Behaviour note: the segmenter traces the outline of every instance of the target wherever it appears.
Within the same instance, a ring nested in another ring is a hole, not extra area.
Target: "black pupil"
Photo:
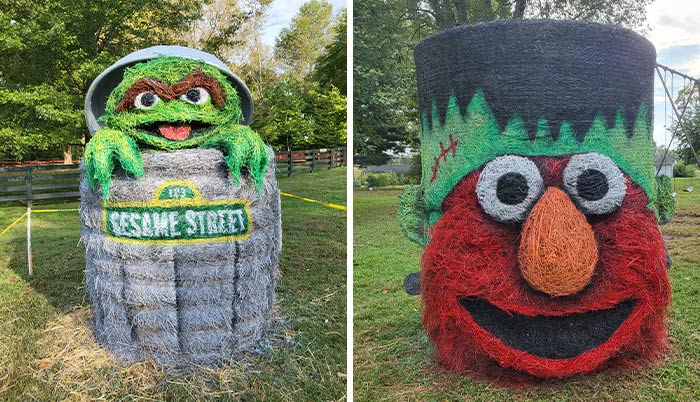
[[[498,178],[496,192],[497,197],[503,204],[514,205],[521,203],[528,196],[529,188],[526,178],[522,174],[513,172],[509,172]]]
[[[577,186],[576,188],[579,196],[584,199],[591,201],[602,199],[608,192],[609,188],[607,178],[603,173],[595,169],[587,169],[580,174],[577,181]]]
[[[155,101],[155,97],[153,93],[147,92],[141,96],[141,104],[145,107],[150,107],[154,105]]]
[[[188,100],[192,101],[190,102],[195,102],[199,101],[201,96],[199,91],[195,89],[190,89],[187,93],[186,95]]]

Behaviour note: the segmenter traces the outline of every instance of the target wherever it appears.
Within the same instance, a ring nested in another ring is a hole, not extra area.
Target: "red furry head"
[[[670,298],[665,247],[653,211],[648,209],[648,196],[604,155],[590,153],[563,157],[525,157],[510,155],[497,158],[465,176],[444,200],[441,207],[444,215],[431,227],[431,238],[422,260],[421,289],[424,306],[423,323],[442,363],[454,370],[493,374],[492,369],[512,369],[542,378],[563,377],[592,371],[611,364],[623,364],[656,356],[665,346],[664,314]]]

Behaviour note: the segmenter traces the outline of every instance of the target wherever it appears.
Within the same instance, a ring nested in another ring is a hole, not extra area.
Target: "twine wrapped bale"
[[[250,219],[249,237],[239,240],[216,240],[193,243],[182,241],[166,244],[140,244],[107,237],[101,190],[92,189],[84,175],[81,180],[81,197],[80,214],[83,225],[81,238],[86,248],[86,281],[90,297],[95,307],[94,323],[97,340],[119,357],[128,360],[151,358],[165,365],[179,365],[186,362],[209,365],[240,356],[243,352],[253,350],[271,324],[276,282],[279,274],[278,257],[281,247],[281,221],[279,193],[273,169],[267,170],[260,196],[250,175],[243,173],[239,187],[230,178],[223,155],[217,150],[190,149],[168,152],[142,151],[145,174],[139,179],[128,178],[120,169],[115,172],[110,189],[110,203],[137,202],[148,208],[158,187],[174,178],[193,184],[201,194],[202,203],[228,200],[244,200],[249,203]]]
[[[591,23],[564,21],[510,20],[448,29],[424,40],[415,49],[421,128],[422,180],[419,186],[407,188],[400,199],[399,220],[408,238],[425,246],[420,277],[420,292],[423,303],[423,323],[440,362],[452,370],[506,378],[535,377],[564,377],[617,365],[631,365],[660,356],[666,345],[666,330],[663,318],[670,299],[665,246],[657,224],[668,220],[660,206],[653,167],[654,146],[651,133],[655,49],[646,39],[624,28]]]

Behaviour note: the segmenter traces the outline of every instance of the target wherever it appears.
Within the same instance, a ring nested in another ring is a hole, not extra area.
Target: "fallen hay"
[[[155,401],[165,399],[174,393],[186,400],[213,399],[219,397],[238,399],[255,387],[256,376],[262,369],[261,355],[247,354],[240,360],[226,362],[219,368],[191,365],[174,370],[150,360],[131,363],[119,359],[98,343],[91,328],[91,318],[93,311],[92,307],[80,306],[67,314],[59,316],[47,326],[38,342],[43,352],[32,367],[34,378],[53,385],[68,393],[70,401],[121,400]],[[293,344],[293,335],[285,330],[286,324],[275,318],[273,333],[277,335],[262,353],[269,353],[278,345]]]

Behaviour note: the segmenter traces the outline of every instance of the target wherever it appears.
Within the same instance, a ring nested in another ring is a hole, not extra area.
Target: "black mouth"
[[[633,300],[628,300],[608,309],[573,314],[565,316],[540,316],[530,317],[514,313],[507,313],[483,299],[463,298],[458,301],[471,315],[476,323],[511,348],[549,359],[568,359],[579,355],[600,345],[610,338],[632,312],[636,304]]]
[[[147,124],[142,124],[135,127],[139,130],[151,135],[162,137],[160,132],[159,127],[164,124],[186,124],[190,126],[190,138],[198,136],[203,134],[207,132],[212,128],[211,124],[198,121],[192,121],[188,122],[155,122]]]

